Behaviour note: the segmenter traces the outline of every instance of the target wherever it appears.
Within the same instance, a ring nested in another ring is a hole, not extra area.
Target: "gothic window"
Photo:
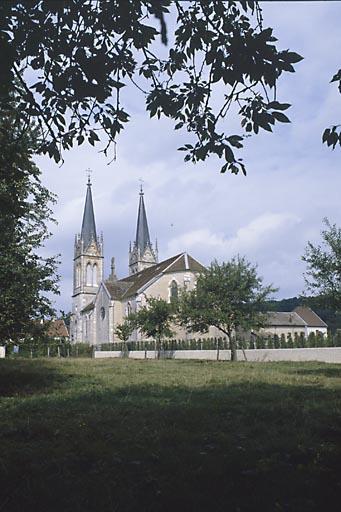
[[[170,288],[170,301],[173,301],[177,299],[178,297],[178,285],[176,281],[174,279],[171,283]]]
[[[76,285],[77,287],[80,286],[80,266],[81,265],[77,264],[76,269]]]
[[[95,287],[97,285],[98,281],[97,268],[97,264],[94,264],[93,267],[93,279],[92,283]]]
[[[102,306],[100,310],[101,319],[104,320],[106,312],[105,313],[105,308]]]
[[[88,263],[86,267],[86,283],[88,286],[92,286],[92,267],[90,263]]]
[[[127,304],[127,316],[131,315],[132,311],[131,304],[129,301]]]

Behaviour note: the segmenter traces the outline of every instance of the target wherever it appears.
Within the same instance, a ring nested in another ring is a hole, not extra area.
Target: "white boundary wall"
[[[238,349],[238,360],[243,361],[257,362],[274,361],[316,361],[334,363],[341,363],[341,347],[330,347],[326,348],[307,348],[285,349],[248,349],[244,351]],[[229,350],[191,350],[177,350],[173,351],[160,351],[160,359],[211,360],[231,360],[231,355]],[[94,358],[119,358],[126,357],[132,359],[157,359],[158,353],[155,351],[131,351],[126,353],[118,351],[94,351]]]

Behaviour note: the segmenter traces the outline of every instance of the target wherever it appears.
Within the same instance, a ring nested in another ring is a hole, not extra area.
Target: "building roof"
[[[149,267],[135,274],[126,277],[118,281],[117,283],[122,283],[124,287],[128,286],[120,298],[125,299],[133,296],[137,294],[139,290],[151,281],[162,274],[190,271],[195,272],[201,272],[206,268],[197,261],[186,253],[181,253]]]
[[[306,323],[309,327],[316,327],[316,328],[320,327],[327,328],[328,326],[313,310],[308,307],[302,306],[297,306],[294,310]]]
[[[145,251],[146,247],[151,245],[150,243],[150,239],[148,226],[146,212],[144,202],[144,194],[142,188],[141,189],[140,194],[138,214],[137,227],[136,234],[135,245],[142,253]]]
[[[47,336],[55,338],[58,337],[69,337],[69,334],[65,323],[63,319],[57,319],[55,320],[51,320],[49,323],[47,330]]]
[[[267,312],[266,327],[306,327],[306,323],[303,318],[302,318],[295,312]]]
[[[93,205],[90,178],[87,184],[87,190],[84,210],[83,217],[81,233],[81,238],[83,241],[85,249],[92,241],[97,241],[96,229],[94,212]]]
[[[109,279],[105,281],[105,285],[112,299],[121,299],[124,294],[131,285],[131,283],[127,283],[127,282],[122,280],[118,281],[118,280]]]

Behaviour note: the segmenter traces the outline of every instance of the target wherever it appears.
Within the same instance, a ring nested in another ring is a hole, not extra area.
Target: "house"
[[[316,333],[314,334],[320,333],[326,336],[327,334],[328,325],[314,312],[311,308],[303,306],[298,306],[293,310],[307,323],[306,332],[306,337],[312,332]]]
[[[283,334],[287,337],[289,333],[293,337],[295,334],[300,335],[302,332],[306,338],[311,332],[318,333],[322,333],[324,336],[327,335],[327,325],[314,311],[307,307],[300,306],[295,308],[292,312],[267,312],[266,325],[259,331],[261,334],[272,335],[278,335],[279,337]]]
[[[47,337],[57,341],[68,341],[69,339],[69,333],[67,329],[66,325],[63,319],[55,319],[48,322],[48,325],[46,333]]]

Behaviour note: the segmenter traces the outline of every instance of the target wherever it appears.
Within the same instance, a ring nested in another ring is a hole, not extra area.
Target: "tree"
[[[305,274],[305,280],[307,289],[319,295],[320,302],[324,303],[336,311],[341,311],[341,229],[334,224],[331,224],[326,217],[323,221],[326,228],[321,232],[322,238],[322,244],[315,246],[309,241],[302,259],[307,265],[307,270]]]
[[[56,199],[41,183],[39,170],[32,160],[36,147],[38,131],[27,127],[23,133],[21,120],[0,110],[0,206],[1,210],[0,221],[0,343],[5,343],[11,340],[17,342],[26,337],[38,335],[42,329],[40,320],[53,314],[51,302],[45,295],[46,292],[57,293],[56,257],[45,258],[38,254],[49,235],[47,223],[52,221],[50,205]]]
[[[322,138],[322,142],[327,144],[327,146],[331,146],[334,150],[337,144],[341,145],[341,125],[338,124],[324,130]],[[338,89],[341,95],[341,69],[339,69],[337,73],[332,77],[331,82],[338,82]]]
[[[230,343],[232,360],[237,360],[237,349],[235,337],[236,329],[253,329],[261,327],[264,322],[264,316],[261,312],[265,302],[276,289],[271,286],[263,286],[261,277],[257,276],[257,267],[252,265],[243,258],[238,256],[227,262],[220,264],[214,260],[210,267],[200,274],[197,281],[196,289],[192,291],[185,291],[180,295],[178,319],[181,325],[186,327],[193,332],[207,332],[210,326],[216,327],[228,337]]]
[[[247,173],[242,159],[235,156],[235,150],[242,148],[245,136],[264,130],[271,131],[276,122],[290,122],[283,112],[291,105],[277,101],[277,81],[284,72],[294,72],[293,64],[303,59],[298,53],[278,49],[272,28],[264,27],[260,3],[252,1],[201,0],[185,2],[177,0],[128,0],[124,1],[92,0],[78,0],[58,1],[0,2],[2,72],[0,79],[0,101],[6,106],[14,89],[20,96],[19,110],[25,127],[34,119],[40,125],[43,135],[39,150],[60,162],[63,151],[86,140],[94,145],[104,138],[106,142],[102,150],[106,155],[130,117],[124,104],[124,87],[132,83],[143,95],[151,117],[165,116],[173,121],[176,129],[182,129],[189,134],[189,141],[179,149],[185,152],[185,161],[199,162],[213,154],[225,160],[220,172]],[[240,116],[242,134],[229,133],[224,123],[230,113]],[[166,19],[176,20],[175,32],[168,35]],[[168,53],[161,51],[158,35],[165,46],[171,40]],[[20,84],[20,88],[14,85],[14,77]]]
[[[135,320],[132,314],[131,316],[127,317],[122,324],[117,325],[116,330],[115,328],[115,333],[121,341],[125,342],[126,343],[131,335],[135,328]]]
[[[164,299],[151,298],[147,298],[147,304],[138,311],[135,316],[135,324],[146,336],[155,339],[157,349],[159,354],[161,346],[161,340],[164,338],[168,338],[172,336],[173,332],[171,328],[172,323],[174,320],[174,304],[166,302]]]

